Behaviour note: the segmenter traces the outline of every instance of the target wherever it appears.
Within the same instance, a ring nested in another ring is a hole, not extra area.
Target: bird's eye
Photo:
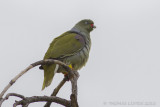
[[[85,24],[88,24],[87,20],[86,22],[85,20]]]

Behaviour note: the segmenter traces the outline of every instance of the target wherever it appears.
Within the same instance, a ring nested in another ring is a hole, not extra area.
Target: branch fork
[[[41,60],[31,64],[25,69],[22,71],[12,79],[9,83],[0,94],[0,107],[1,107],[2,103],[6,100],[11,96],[18,97],[22,99],[20,101],[16,101],[13,106],[14,107],[19,106],[17,105],[22,105],[22,107],[28,107],[30,103],[39,102],[48,102],[43,106],[46,107],[50,107],[50,106],[52,102],[60,104],[66,107],[78,107],[77,96],[77,81],[79,77],[79,73],[77,71],[73,71],[64,63],[58,60],[50,59],[44,59],[46,60]],[[70,100],[68,100],[58,97],[56,97],[57,94],[61,88],[65,83],[68,80],[65,76],[63,79],[59,84],[54,90],[51,96],[38,96],[26,97],[22,95],[15,93],[11,93],[7,94],[3,99],[3,97],[6,92],[19,78],[27,72],[34,67],[38,66],[39,65],[47,65],[50,64],[58,64],[63,67],[67,72],[68,70],[68,75],[70,82],[71,80],[72,90],[72,94],[70,96]]]

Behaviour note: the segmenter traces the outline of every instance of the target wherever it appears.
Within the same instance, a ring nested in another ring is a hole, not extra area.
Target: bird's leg
[[[68,74],[64,74],[64,78],[65,77],[67,81],[69,81],[69,77]]]
[[[67,80],[68,82],[70,79],[70,78],[68,74],[68,72],[67,72],[63,74],[65,75],[64,76]],[[67,66],[72,69],[70,70],[73,70],[73,68],[71,64]]]
[[[71,64],[67,66],[73,70],[73,68]]]

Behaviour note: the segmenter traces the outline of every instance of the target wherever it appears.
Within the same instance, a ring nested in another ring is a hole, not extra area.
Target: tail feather
[[[43,66],[44,70],[44,79],[42,89],[43,90],[46,88],[44,87],[48,87],[51,83],[53,79],[54,75],[57,71],[59,67],[59,65],[53,64],[51,65],[45,65]]]

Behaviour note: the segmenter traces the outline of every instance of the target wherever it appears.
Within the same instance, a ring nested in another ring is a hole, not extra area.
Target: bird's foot
[[[68,82],[70,80],[70,76],[69,76],[68,72],[63,72],[64,76],[67,80]],[[72,70],[73,70],[73,68],[71,64],[67,66]]]
[[[64,74],[64,76],[68,82],[70,79],[68,74]]]

